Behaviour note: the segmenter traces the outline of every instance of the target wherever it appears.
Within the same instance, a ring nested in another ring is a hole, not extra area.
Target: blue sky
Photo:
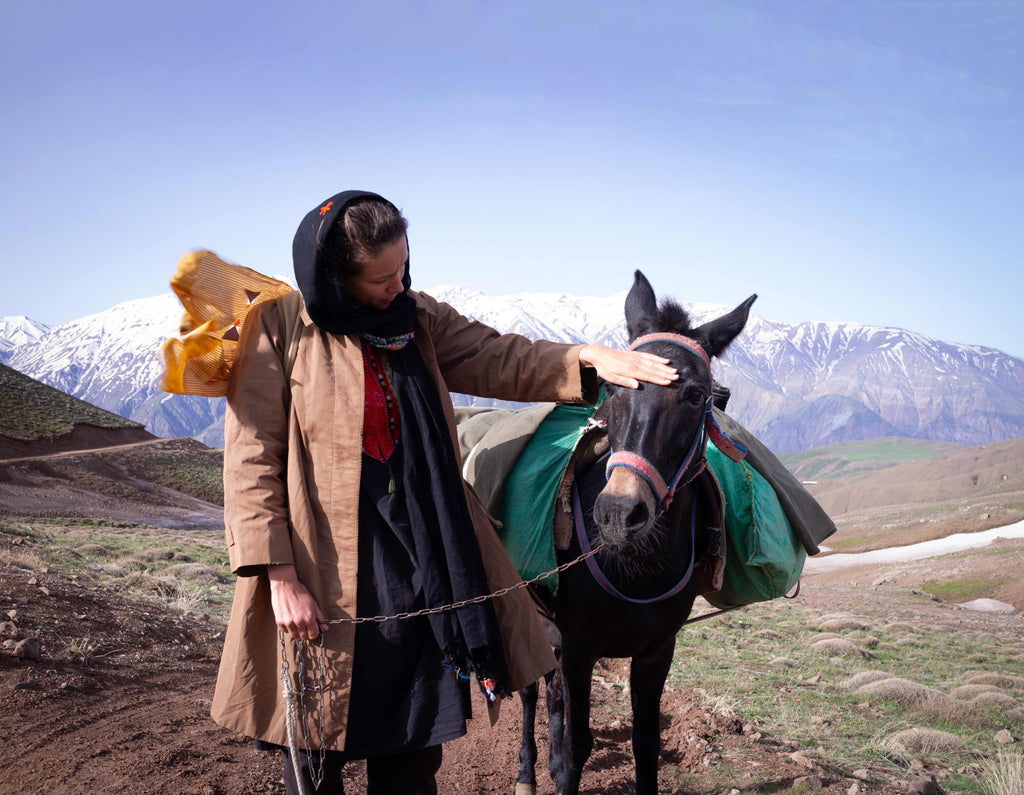
[[[290,273],[290,241],[301,216],[325,197],[351,186],[379,191],[399,205],[409,218],[414,286],[457,284],[496,294],[535,291],[607,295],[628,289],[635,267],[644,270],[658,291],[684,299],[734,304],[757,291],[756,313],[780,321],[840,320],[902,327],[948,341],[987,345],[1024,357],[1024,321],[1018,308],[1024,294],[1024,2],[866,2],[387,2],[68,2],[0,0],[0,317],[21,314],[54,326],[127,300],[163,293],[182,252],[203,246],[265,273]]]

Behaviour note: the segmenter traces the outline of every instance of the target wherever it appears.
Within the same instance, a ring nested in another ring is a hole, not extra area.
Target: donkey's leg
[[[518,692],[522,703],[522,733],[521,746],[519,754],[520,766],[514,795],[536,795],[536,783],[535,768],[537,757],[537,747],[535,739],[535,727],[539,687],[539,682],[534,682]]]
[[[595,660],[578,654],[571,654],[569,649],[563,648],[561,671],[564,681],[563,691],[566,701],[562,774],[559,780],[559,795],[578,795],[583,768],[590,755],[594,743],[589,724],[590,712],[591,681]]]
[[[658,791],[658,768],[660,749],[660,703],[665,681],[671,665],[676,637],[672,634],[667,641],[650,653],[634,657],[631,664],[630,682],[633,717],[632,741],[635,763],[637,795],[656,795]]]
[[[549,760],[548,768],[550,776],[557,786],[561,779],[565,756],[567,751],[565,743],[565,711],[566,697],[564,691],[565,683],[559,667],[545,676],[546,699],[548,714]]]

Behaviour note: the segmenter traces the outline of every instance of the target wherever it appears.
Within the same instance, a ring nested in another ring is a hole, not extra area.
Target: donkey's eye
[[[692,405],[697,406],[703,405],[706,400],[706,396],[702,390],[695,388],[687,389],[684,395],[685,399]]]

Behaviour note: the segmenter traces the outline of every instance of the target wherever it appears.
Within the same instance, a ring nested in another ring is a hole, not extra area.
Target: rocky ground
[[[183,615],[153,602],[127,598],[78,576],[0,563],[0,729],[0,791],[15,793],[110,793],[121,792],[230,794],[284,792],[278,759],[255,751],[250,742],[216,726],[208,716],[223,632],[217,622],[195,615]],[[909,766],[898,774],[868,770],[814,753],[782,734],[768,735],[739,711],[733,716],[714,707],[692,682],[667,691],[662,703],[662,792],[689,795],[735,795],[748,792],[889,795],[928,791],[931,770]],[[1024,546],[1018,542],[1010,557],[977,554],[949,566],[930,561],[875,570],[849,570],[806,578],[798,601],[820,615],[844,610],[887,616],[892,589],[907,591],[948,576],[987,583],[997,598],[1016,607],[1016,614],[983,614],[924,599],[915,604],[912,622],[939,632],[979,631],[1024,638],[1020,614],[1024,606]],[[50,461],[0,468],[3,514],[129,518],[154,524],[195,521],[195,511],[159,496],[148,486],[120,480],[118,492],[91,492]],[[483,718],[472,723],[468,736],[447,745],[439,782],[442,793],[513,793],[521,724],[517,701],[506,702],[501,721],[492,730]],[[583,777],[584,793],[618,795],[633,792],[626,667],[612,660],[596,671],[592,719],[597,745]],[[555,792],[546,774],[547,742],[540,728],[539,793]],[[346,772],[348,792],[364,791],[363,771],[354,763]],[[944,528],[929,520],[930,535],[944,535]],[[207,503],[210,522],[219,523],[218,511]],[[182,515],[153,515],[155,505]]]
[[[283,793],[278,760],[255,751],[248,741],[216,726],[208,716],[222,633],[207,618],[177,615],[164,609],[77,584],[73,578],[53,573],[34,574],[16,567],[0,566],[0,617],[5,635],[41,639],[37,660],[30,643],[21,645],[24,657],[0,654],[0,724],[4,791],[22,793],[91,793],[132,791],[155,793]],[[906,793],[915,781],[914,771],[896,779],[877,780],[865,771],[852,771],[840,761],[810,757],[783,737],[765,737],[740,717],[719,716],[694,691],[674,689],[663,700],[663,792],[708,795],[742,792]],[[468,736],[447,746],[439,786],[444,793],[512,793],[520,728],[517,702],[510,701],[496,729],[476,720]],[[617,795],[633,792],[627,698],[615,684],[625,680],[625,666],[614,661],[598,669],[594,697],[596,749],[584,777],[584,792]],[[853,605],[864,612],[866,592],[845,586],[808,584],[799,599],[823,612]],[[963,615],[939,608],[920,614],[919,621],[962,623]],[[348,772],[349,792],[361,791],[362,771],[354,764]],[[1019,617],[976,614],[976,621],[1021,623]],[[549,779],[541,774],[539,792],[554,792]],[[546,741],[540,731],[541,771],[546,763]]]

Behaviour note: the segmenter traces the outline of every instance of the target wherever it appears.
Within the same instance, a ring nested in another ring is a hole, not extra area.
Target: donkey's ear
[[[748,319],[749,309],[758,296],[754,294],[733,310],[727,314],[703,325],[692,333],[693,337],[702,341],[703,346],[710,357],[719,356],[739,334],[743,329]]]
[[[627,296],[625,304],[625,315],[629,342],[633,342],[637,338],[653,330],[657,315],[657,300],[652,287],[641,271],[636,270],[634,284]]]

